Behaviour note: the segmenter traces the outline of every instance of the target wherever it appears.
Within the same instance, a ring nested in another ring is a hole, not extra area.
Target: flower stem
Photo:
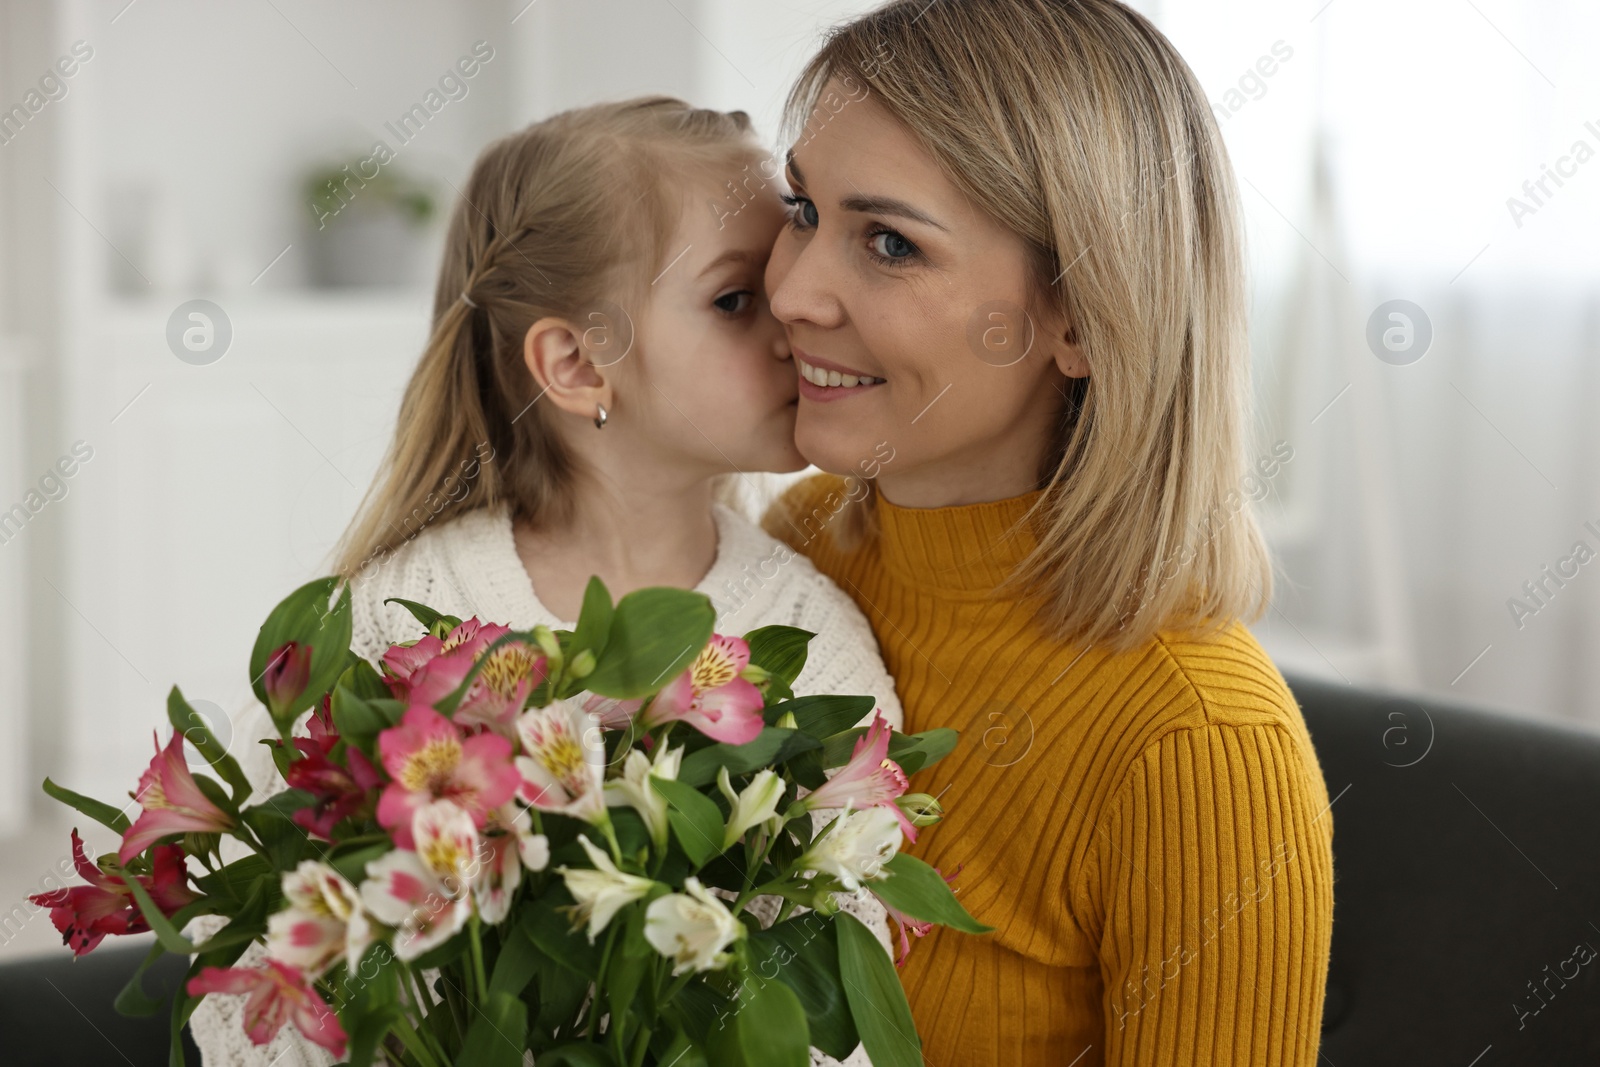
[[[394,1028],[409,1053],[416,1058],[421,1067],[439,1067],[439,1063],[428,1049],[426,1043],[401,1013],[395,1017]]]
[[[469,935],[474,975],[477,988],[477,997],[480,1004],[486,1004],[488,997],[488,982],[485,972],[480,932],[480,918],[475,912],[469,919]]]
[[[600,968],[595,983],[585,1035],[589,1037],[595,1036],[599,1018],[599,1009],[607,969],[614,945],[618,924],[615,917],[608,931],[604,950],[602,954]]]

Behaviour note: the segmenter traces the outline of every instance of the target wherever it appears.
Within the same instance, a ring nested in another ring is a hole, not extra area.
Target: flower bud
[[[594,652],[589,649],[584,649],[573,658],[568,667],[569,676],[575,679],[581,679],[592,673],[596,665],[596,658]]]
[[[943,809],[936,797],[926,793],[904,794],[894,801],[917,828],[934,824],[942,819]]]
[[[791,729],[798,729],[797,719],[791,711],[783,714],[775,724],[778,728]]]
[[[294,715],[296,703],[304,693],[309,680],[312,655],[312,647],[291,640],[271,654],[268,660],[262,679],[270,711],[274,719],[280,721]]]
[[[771,677],[770,672],[756,664],[750,663],[740,672],[739,677],[758,686],[766,682]]]

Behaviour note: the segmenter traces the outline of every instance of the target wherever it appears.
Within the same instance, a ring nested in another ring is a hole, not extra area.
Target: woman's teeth
[[[825,387],[852,387],[860,385],[869,385],[884,382],[885,378],[846,374],[836,371],[825,370],[815,367],[796,357],[796,362],[803,377],[813,384]]]

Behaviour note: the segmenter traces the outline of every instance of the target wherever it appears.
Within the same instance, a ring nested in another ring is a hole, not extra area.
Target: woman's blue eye
[[[741,313],[749,308],[749,302],[753,300],[753,293],[748,290],[741,290],[726,294],[714,300],[714,305],[720,310],[731,315]]]
[[[798,208],[791,217],[792,221],[800,228],[805,229],[815,228],[818,224],[819,218],[814,202],[806,198],[794,195],[782,194],[780,198],[787,205]]]
[[[900,234],[893,231],[881,230],[871,234],[873,250],[883,258],[893,260],[904,259],[917,254],[916,246]]]

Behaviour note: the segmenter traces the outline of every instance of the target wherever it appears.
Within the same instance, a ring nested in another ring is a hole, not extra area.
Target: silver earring
[[[603,429],[609,416],[603,404],[597,403],[598,413],[594,420],[595,426],[599,429]]]

